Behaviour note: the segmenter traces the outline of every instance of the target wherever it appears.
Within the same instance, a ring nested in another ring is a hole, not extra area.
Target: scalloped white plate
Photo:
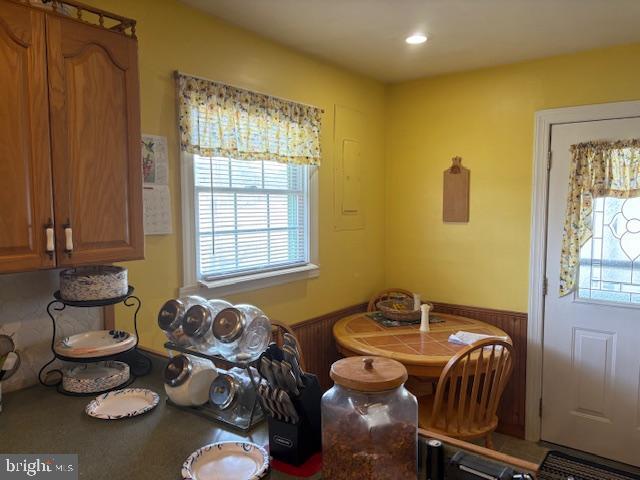
[[[96,418],[112,420],[131,417],[143,414],[149,411],[157,406],[159,402],[159,395],[151,390],[138,388],[128,388],[120,390],[112,391],[99,396],[88,404],[85,411],[88,415]]]
[[[262,447],[250,442],[235,442],[231,441],[211,444],[205,446],[192,453],[183,464],[182,473],[183,480],[258,480],[264,478],[269,470],[269,456],[266,450]]]
[[[99,330],[81,333],[61,339],[54,347],[56,353],[63,356],[77,358],[86,358],[113,355],[129,350],[136,344],[136,336],[127,332],[108,330]]]

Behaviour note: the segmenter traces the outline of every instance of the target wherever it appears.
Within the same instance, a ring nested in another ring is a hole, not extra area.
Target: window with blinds
[[[274,270],[307,264],[309,260],[308,221],[307,166],[270,161],[240,160],[216,157],[211,158],[194,155],[195,215],[196,255],[198,278],[202,280],[210,280]]]

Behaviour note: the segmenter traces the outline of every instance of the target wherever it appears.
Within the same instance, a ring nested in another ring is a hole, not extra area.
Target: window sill
[[[230,295],[245,292],[267,288],[296,281],[319,277],[320,271],[319,266],[310,263],[306,265],[261,273],[227,278],[214,281],[199,281],[198,285],[181,287],[180,292],[180,296],[189,295],[200,295],[206,297]]]

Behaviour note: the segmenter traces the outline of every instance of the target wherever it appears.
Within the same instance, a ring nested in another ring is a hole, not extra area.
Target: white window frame
[[[311,166],[307,167],[308,177],[307,181],[308,209],[308,219],[309,263],[302,265],[246,274],[233,275],[210,281],[198,280],[197,275],[197,262],[195,206],[194,156],[188,153],[180,152],[181,170],[182,231],[183,255],[183,285],[180,289],[180,296],[194,294],[203,296],[207,298],[217,297],[261,289],[283,284],[318,277],[320,273],[318,250],[318,202],[317,167]]]

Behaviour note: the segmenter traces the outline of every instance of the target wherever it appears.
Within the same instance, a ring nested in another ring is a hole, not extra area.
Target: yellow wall
[[[174,224],[173,236],[146,236],[146,260],[128,263],[130,280],[144,304],[141,313],[141,342],[145,346],[160,350],[165,339],[155,324],[157,311],[164,301],[175,296],[182,282],[182,260],[179,171],[173,70],[177,70],[325,108],[322,137],[323,163],[319,170],[319,236],[321,273],[319,278],[229,297],[230,301],[246,301],[262,307],[273,318],[292,323],[363,301],[383,286],[384,211],[384,150],[383,128],[385,92],[382,84],[348,72],[280,46],[192,9],[174,0],[91,0],[93,5],[137,19],[138,25],[142,120],[142,133],[167,136],[168,140]],[[366,229],[356,231],[335,231],[333,225],[333,113],[335,103],[363,111],[366,119],[363,156],[367,163],[364,181],[365,189]],[[130,314],[119,308],[117,313],[118,327],[130,328]]]
[[[520,311],[527,310],[531,186],[534,125],[534,113],[540,109],[640,99],[640,45],[636,44],[451,75],[442,76],[394,85],[388,91],[386,134],[386,224],[385,280],[387,285],[400,286],[421,292],[423,297],[439,301]],[[442,174],[455,154],[463,157],[463,162],[471,171],[471,207],[469,225],[442,224]]]
[[[439,301],[524,311],[527,307],[529,234],[534,111],[542,109],[640,98],[640,45],[622,46],[386,86],[293,51],[190,8],[174,0],[90,0],[94,5],[138,19],[143,132],[168,137],[175,234],[146,237],[146,261],[128,263],[131,281],[143,301],[141,337],[143,345],[159,350],[164,340],[154,321],[160,303],[175,295],[182,282],[180,197],[173,73],[174,69],[325,108],[322,143],[324,155],[319,180],[320,278],[229,297],[231,301],[246,301],[262,306],[270,316],[292,323],[362,301],[383,286],[400,286],[422,293],[423,297]],[[363,142],[366,229],[353,231],[335,231],[333,214],[334,108],[336,104],[362,111],[366,120]],[[471,223],[464,225],[446,225],[441,222],[442,173],[456,154],[471,171]],[[128,314],[118,311],[118,326],[128,327]]]

